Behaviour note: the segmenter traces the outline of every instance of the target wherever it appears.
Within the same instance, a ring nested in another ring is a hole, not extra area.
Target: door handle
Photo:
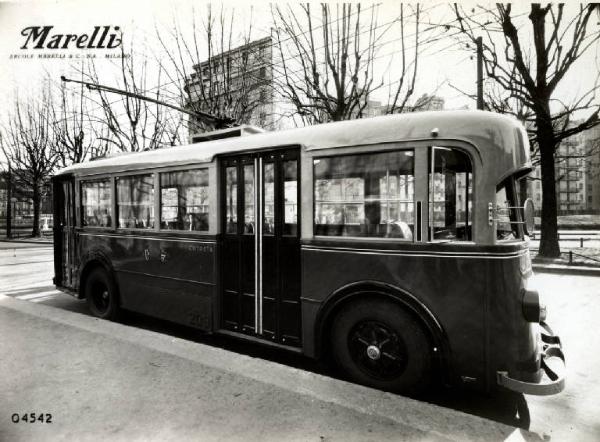
[[[166,263],[168,256],[167,252],[161,249],[160,258],[161,263]]]
[[[144,256],[146,261],[149,261],[150,257],[150,254],[149,249],[146,248],[144,251]]]

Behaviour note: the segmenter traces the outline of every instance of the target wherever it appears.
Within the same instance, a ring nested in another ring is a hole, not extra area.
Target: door
[[[224,158],[221,164],[222,188],[222,220],[223,242],[221,262],[222,310],[222,325],[224,329],[253,335],[285,345],[299,346],[301,342],[299,208],[300,198],[299,175],[299,156],[296,148]]]
[[[55,274],[57,278],[57,283],[66,287],[73,287],[73,270],[75,262],[74,228],[75,220],[75,198],[74,183],[72,179],[70,180],[57,181],[54,188],[56,195],[55,203],[56,207],[55,212],[57,219],[54,223],[54,230],[58,240],[55,246]]]

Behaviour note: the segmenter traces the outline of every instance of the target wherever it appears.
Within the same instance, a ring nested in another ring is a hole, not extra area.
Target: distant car
[[[53,227],[53,220],[52,216],[44,216],[40,218],[40,223],[39,221],[41,231],[45,232],[47,231],[51,231]]]

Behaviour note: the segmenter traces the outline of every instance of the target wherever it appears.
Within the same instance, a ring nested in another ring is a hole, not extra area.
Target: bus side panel
[[[502,261],[502,265],[494,268],[496,274],[490,277],[499,282],[497,296],[491,297],[489,311],[490,357],[490,370],[489,375],[495,379],[496,371],[507,371],[511,377],[531,382],[540,382],[537,377],[541,362],[538,351],[539,341],[539,331],[535,323],[527,322],[524,317],[522,300],[527,278],[532,275],[529,255],[527,254],[517,258]]]
[[[449,345],[450,363],[453,372],[459,375],[475,388],[485,388],[485,331],[484,320],[485,298],[490,292],[490,284],[486,279],[488,260],[477,258],[414,256],[373,251],[365,251],[361,253],[335,250],[303,250],[303,297],[307,299],[303,302],[304,342],[314,340],[315,315],[318,309],[318,301],[322,305],[332,293],[346,285],[363,281],[377,281],[395,286],[413,295],[435,315],[447,336]]]
[[[209,331],[213,328],[212,309],[215,304],[215,271],[216,247],[213,241],[186,239],[168,239],[129,235],[97,234],[84,234],[82,238],[82,250],[99,252],[105,255],[113,266],[123,308]]]

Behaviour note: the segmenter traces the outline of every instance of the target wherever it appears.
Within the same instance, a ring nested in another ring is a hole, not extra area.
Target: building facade
[[[586,194],[586,209],[592,213],[600,213],[600,126],[596,126],[585,133],[583,142],[584,148],[588,155],[585,161],[586,168],[584,178],[584,183]]]
[[[217,115],[217,116],[234,118],[238,123],[258,126],[268,130],[273,129],[275,124],[273,90],[271,84],[273,77],[272,37],[267,37],[235,48],[217,55],[193,67],[194,71],[188,80],[186,87],[189,108]],[[209,130],[200,120],[190,117],[189,134],[191,143],[195,141],[195,137]]]
[[[590,213],[600,213],[600,127],[596,127],[580,133],[563,141],[559,147],[555,157],[557,208],[559,215]],[[531,179],[528,184],[528,197],[533,200],[537,211],[541,211],[542,197],[541,171],[538,165],[531,175]]]

